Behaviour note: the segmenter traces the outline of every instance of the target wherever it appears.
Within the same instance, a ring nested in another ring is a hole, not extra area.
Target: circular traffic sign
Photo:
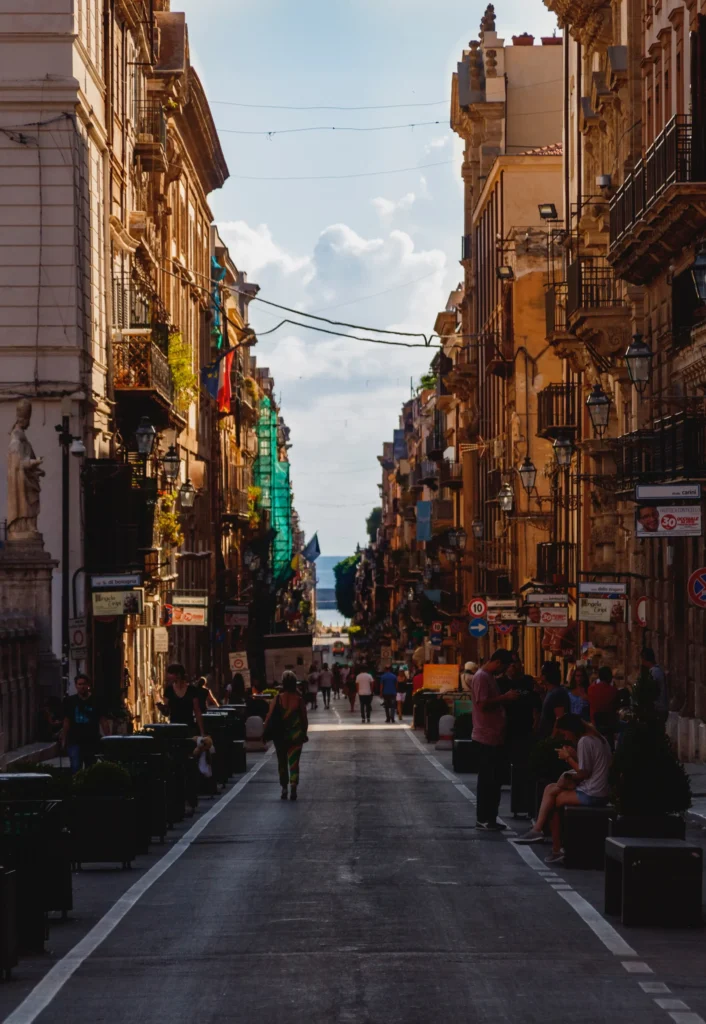
[[[473,598],[468,605],[469,614],[475,618],[485,618],[487,611],[487,604],[485,600],[481,598]]]
[[[640,627],[646,627],[647,623],[647,598],[643,596],[638,599],[636,607],[636,618],[637,622]]]
[[[487,635],[489,627],[487,622],[484,618],[472,618],[468,626],[468,631],[470,635],[476,638],[481,638]]]
[[[495,632],[500,635],[507,635],[513,632],[514,626],[510,624],[500,622],[494,625]]]
[[[443,623],[438,621],[431,624],[431,634],[441,634],[443,631]]]
[[[703,567],[693,572],[689,578],[687,586],[688,597],[691,603],[702,609],[706,608],[706,567]]]

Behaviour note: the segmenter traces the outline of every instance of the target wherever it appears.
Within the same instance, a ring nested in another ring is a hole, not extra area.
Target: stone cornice
[[[189,67],[189,89],[188,100],[182,111],[176,115],[175,120],[186,146],[188,156],[199,178],[205,194],[223,186],[229,174],[209,105],[199,78],[194,69]]]

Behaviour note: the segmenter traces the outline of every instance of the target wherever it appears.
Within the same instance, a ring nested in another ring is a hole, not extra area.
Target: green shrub
[[[73,791],[76,796],[105,797],[119,797],[130,795],[132,788],[132,782],[129,772],[120,764],[108,760],[98,762],[90,767],[82,769],[73,777]]]

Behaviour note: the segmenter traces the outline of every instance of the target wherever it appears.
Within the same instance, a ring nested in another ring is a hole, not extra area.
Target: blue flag
[[[318,534],[315,534],[314,536],[305,547],[302,552],[304,558],[311,562],[315,562],[321,553],[318,538]]]
[[[201,382],[204,388],[211,397],[216,401],[218,394],[219,370],[219,360],[216,360],[215,362],[201,368]]]

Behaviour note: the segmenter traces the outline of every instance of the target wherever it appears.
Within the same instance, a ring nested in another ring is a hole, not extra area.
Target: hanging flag
[[[212,399],[216,400],[218,395],[219,360],[206,366],[201,368],[201,381],[202,385]]]
[[[315,562],[321,553],[318,538],[318,534],[315,534],[314,536],[305,547],[302,552],[302,556],[310,562]]]
[[[222,413],[230,413],[231,409],[231,369],[235,350],[231,349],[219,360],[218,371],[218,382],[217,395],[218,411]]]

